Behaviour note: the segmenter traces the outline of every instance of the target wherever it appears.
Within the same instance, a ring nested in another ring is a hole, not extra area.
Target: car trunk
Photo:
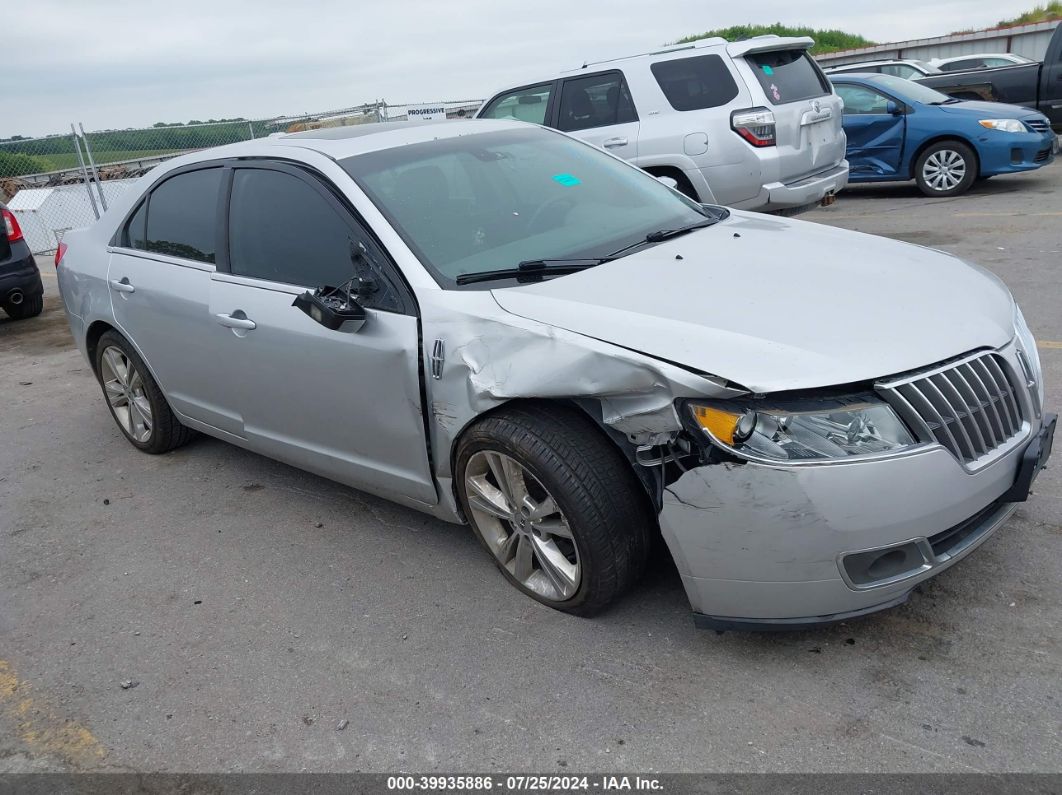
[[[789,183],[826,170],[840,163],[845,157],[845,139],[842,129],[843,106],[839,97],[833,93],[828,81],[807,53],[803,40],[791,40],[785,43],[774,42],[757,44],[753,41],[739,43],[728,48],[736,56],[743,76],[752,90],[758,84],[766,98],[765,107],[772,111],[776,120],[777,174],[764,175],[775,181]]]

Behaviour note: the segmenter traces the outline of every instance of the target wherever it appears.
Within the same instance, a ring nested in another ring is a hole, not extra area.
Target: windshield
[[[531,126],[526,128],[457,136],[345,158],[340,162],[444,287],[456,286],[457,276],[514,268],[522,261],[605,257],[640,241],[655,231],[678,228],[707,218],[701,207],[648,175],[592,147],[554,132]]]
[[[910,101],[925,104],[936,104],[946,102],[951,98],[947,95],[914,81],[886,75],[882,75],[871,79],[870,84],[879,87],[896,96],[903,101]]]

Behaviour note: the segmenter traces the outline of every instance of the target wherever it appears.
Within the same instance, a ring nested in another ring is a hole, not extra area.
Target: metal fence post
[[[84,142],[85,152],[96,186],[104,213],[108,208],[106,198],[102,188],[97,169],[90,148],[88,139],[83,127],[83,124],[79,122],[79,128],[81,132],[81,136]]]
[[[97,220],[101,217],[90,182],[89,176],[81,150],[76,130],[73,123],[70,124],[76,154],[82,176],[84,180],[94,215]]]
[[[250,139],[254,140],[255,138],[253,130],[253,123],[249,121],[247,122],[249,131]]]

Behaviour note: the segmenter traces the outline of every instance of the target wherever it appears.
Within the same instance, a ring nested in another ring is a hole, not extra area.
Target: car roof
[[[483,119],[464,120],[408,121],[370,123],[279,134],[204,150],[178,159],[184,164],[204,160],[253,154],[261,157],[262,147],[276,147],[278,156],[285,154],[284,149],[306,149],[321,153],[333,159],[340,159],[374,151],[378,151],[435,140],[514,129],[525,129],[539,126],[518,121]]]

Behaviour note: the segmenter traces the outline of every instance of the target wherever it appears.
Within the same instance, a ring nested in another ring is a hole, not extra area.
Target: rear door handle
[[[617,138],[606,139],[602,145],[606,148],[612,148],[624,146],[628,145],[628,139],[625,137],[615,137]]]
[[[217,321],[223,326],[238,329],[252,330],[256,328],[256,323],[245,317],[238,317],[228,314],[220,313],[216,315]]]
[[[124,293],[135,293],[135,288],[129,281],[127,277],[123,277],[121,280],[110,280],[110,285],[113,290]]]

